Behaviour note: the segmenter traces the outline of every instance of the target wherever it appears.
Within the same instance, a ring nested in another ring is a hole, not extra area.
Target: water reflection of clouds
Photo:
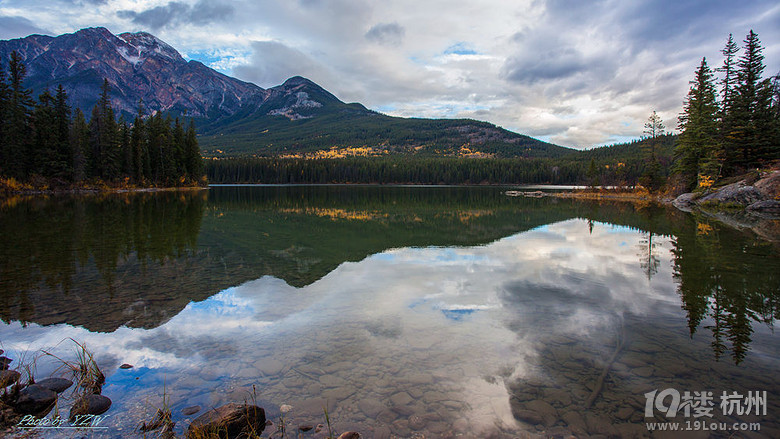
[[[276,355],[272,347],[282,345],[286,362],[301,362],[313,352],[346,349],[335,340],[328,339],[328,333],[353,338],[351,345],[381,363],[374,367],[427,364],[431,371],[459,381],[462,400],[474,403],[475,417],[497,416],[504,424],[512,424],[505,388],[480,377],[506,375],[506,369],[516,377],[523,376],[538,344],[553,334],[588,337],[614,325],[624,314],[679,313],[679,302],[671,274],[667,239],[659,239],[662,264],[655,278],[647,282],[635,250],[642,237],[638,231],[596,223],[591,233],[585,220],[571,220],[542,227],[478,247],[393,249],[356,263],[345,263],[315,283],[298,289],[277,278],[265,277],[225,290],[201,303],[192,303],[162,326],[151,330],[122,328],[111,334],[97,334],[66,325],[20,328],[15,322],[0,329],[4,346],[20,347],[32,342],[41,347],[52,346],[67,336],[87,343],[99,358],[111,358],[113,362],[130,362],[142,367],[188,370],[206,361],[213,369],[229,371],[249,367],[238,364],[266,345],[268,350],[255,355]]]

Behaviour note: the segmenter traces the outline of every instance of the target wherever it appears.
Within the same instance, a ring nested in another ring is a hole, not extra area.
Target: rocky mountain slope
[[[187,61],[172,47],[150,34],[143,32],[114,35],[105,28],[90,28],[56,37],[32,35],[22,39],[0,41],[0,59],[5,64],[14,50],[20,54],[27,69],[25,84],[37,94],[47,89],[54,90],[60,83],[67,89],[71,105],[82,109],[87,113],[97,100],[104,78],[110,82],[112,103],[117,110],[132,114],[137,111],[139,100],[151,111],[166,111],[198,117],[224,117],[236,113],[242,106],[256,104],[268,96],[268,92],[257,86],[219,73],[197,61]]]

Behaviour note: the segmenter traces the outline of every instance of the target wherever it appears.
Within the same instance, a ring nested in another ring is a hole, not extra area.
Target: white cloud
[[[477,117],[525,134],[544,136],[567,146],[586,147],[640,135],[645,118],[655,109],[672,128],[694,71],[703,55],[714,68],[720,64],[720,50],[730,32],[739,42],[752,27],[764,42],[768,76],[780,70],[780,10],[774,2],[761,0],[747,4],[721,0],[670,3],[661,0],[584,2],[565,0],[494,1],[489,5],[463,1],[413,1],[365,2],[361,0],[236,1],[217,3],[204,0],[109,0],[95,4],[79,1],[6,0],[0,8],[0,17],[19,17],[54,33],[71,32],[83,27],[103,25],[115,32],[149,30],[184,53],[244,53],[201,60],[205,63],[264,86],[277,85],[290,75],[306,76],[348,102],[360,101],[370,108],[394,108],[394,114],[433,117]],[[27,31],[19,28],[4,37],[21,36]],[[166,14],[174,9],[185,12],[179,15]]]

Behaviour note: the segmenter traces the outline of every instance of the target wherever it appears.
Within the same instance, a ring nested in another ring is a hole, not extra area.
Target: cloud
[[[693,73],[704,55],[714,69],[721,64],[720,50],[731,32],[739,44],[751,28],[758,33],[765,46],[766,75],[780,71],[780,8],[775,0],[759,0],[737,3],[727,0],[696,0],[672,3],[664,0],[593,0],[493,0],[490,7],[463,0],[451,0],[367,2],[363,0],[297,0],[278,2],[195,0],[114,0],[101,4],[99,0],[3,0],[0,15],[27,19],[22,27],[19,21],[0,27],[3,37],[12,38],[47,29],[58,35],[90,26],[105,26],[115,32],[147,30],[196,60],[262,86],[276,85],[293,75],[305,75],[347,102],[360,102],[373,109],[392,109],[393,115],[439,117],[472,117],[569,146],[588,147],[642,135],[642,125],[652,111],[657,110],[668,127],[674,127]]]
[[[235,74],[245,80],[251,81],[262,87],[269,87],[281,84],[287,79],[293,76],[303,76],[318,81],[327,76],[326,69],[305,54],[280,42],[274,41],[261,41],[252,43],[253,54],[250,58],[250,64],[234,67]]]
[[[121,10],[116,13],[118,17],[131,20],[133,23],[149,27],[154,30],[179,23],[185,23],[201,25],[216,21],[222,21],[231,17],[234,12],[233,6],[218,3],[211,0],[200,0],[199,2],[191,6],[185,3],[176,1],[169,2],[165,5],[156,7],[139,12],[128,10]]]
[[[38,27],[31,21],[26,18],[18,16],[0,16],[0,39],[9,39],[23,37],[32,34],[36,34],[51,35],[51,32]]]
[[[381,44],[398,45],[402,42],[405,32],[404,28],[397,23],[381,23],[373,26],[365,35],[365,39]]]

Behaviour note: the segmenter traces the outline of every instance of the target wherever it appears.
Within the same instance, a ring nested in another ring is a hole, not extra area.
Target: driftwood
[[[624,347],[625,337],[625,331],[622,320],[620,331],[616,333],[616,346],[612,355],[604,367],[594,386],[594,388],[591,394],[586,401],[584,407],[584,408],[589,409],[600,394],[603,387],[604,381],[610,370],[614,362]]]

